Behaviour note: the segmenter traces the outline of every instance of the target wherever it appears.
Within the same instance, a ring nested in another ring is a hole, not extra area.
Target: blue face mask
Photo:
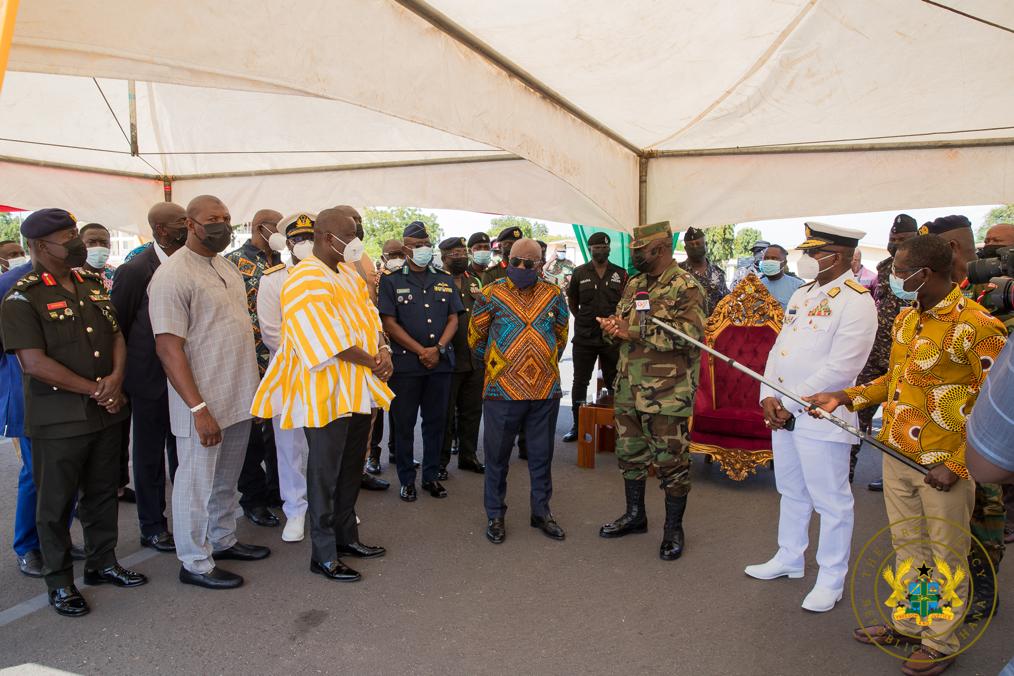
[[[539,273],[535,268],[529,269],[521,267],[508,266],[506,271],[509,278],[519,289],[524,289],[530,287],[537,281]]]
[[[917,270],[907,278],[903,280],[892,273],[889,278],[889,282],[892,292],[900,299],[908,302],[916,300],[919,291],[925,283],[921,284],[917,289],[910,291],[904,290],[904,284],[920,271]]]
[[[419,267],[425,267],[429,265],[433,258],[433,248],[429,246],[421,246],[412,250],[412,262]]]
[[[476,265],[483,266],[488,266],[491,260],[492,255],[492,251],[488,250],[480,250],[473,252],[473,260]]]
[[[782,269],[782,263],[776,260],[766,259],[759,262],[759,271],[766,276],[770,277],[778,275]]]

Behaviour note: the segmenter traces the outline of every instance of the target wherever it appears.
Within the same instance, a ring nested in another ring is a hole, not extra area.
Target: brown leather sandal
[[[911,637],[898,632],[893,626],[885,624],[881,624],[862,627],[855,629],[853,635],[854,639],[864,644],[877,645],[918,644],[922,641],[917,637]]]
[[[902,666],[900,671],[907,676],[936,676],[952,666],[955,662],[957,656],[945,654],[926,646],[921,646],[910,655],[908,660]]]

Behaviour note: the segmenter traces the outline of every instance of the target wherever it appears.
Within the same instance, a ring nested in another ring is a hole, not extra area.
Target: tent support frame
[[[884,143],[840,144],[815,144],[809,145],[732,147],[728,148],[671,150],[645,150],[645,158],[664,158],[787,154],[796,154],[919,150],[954,149],[988,147],[1014,146],[1014,137],[998,137],[992,138],[957,140],[919,141]]]

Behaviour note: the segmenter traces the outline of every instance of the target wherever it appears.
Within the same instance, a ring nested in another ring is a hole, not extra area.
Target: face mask
[[[509,260],[510,254],[511,249],[513,245],[513,241],[509,241],[501,243],[500,252],[501,260],[505,261]]]
[[[7,263],[10,270],[29,262],[29,258],[22,256],[19,257],[7,259]]]
[[[46,242],[55,247],[62,247],[65,251],[65,255],[62,262],[69,267],[74,268],[81,267],[86,262],[88,255],[88,250],[80,237],[76,237],[62,244],[58,244],[51,242]]]
[[[164,228],[166,235],[166,242],[165,246],[173,248],[178,248],[184,245],[188,236],[188,229],[185,227],[174,230]]]
[[[399,270],[403,267],[405,263],[405,259],[401,258],[393,258],[386,260],[384,264],[387,270],[394,272]]]
[[[539,272],[536,268],[528,269],[521,267],[516,267],[508,265],[507,270],[507,275],[512,282],[520,289],[524,289],[533,285],[538,280]]]
[[[429,265],[433,259],[433,248],[429,246],[421,246],[412,250],[412,262],[419,267],[425,267]]]
[[[492,257],[492,251],[488,250],[480,250],[473,252],[472,257],[475,264],[481,267],[485,267],[489,265]]]
[[[906,301],[911,301],[916,300],[919,291],[925,283],[925,280],[917,289],[907,292],[904,288],[904,284],[916,274],[920,271],[916,271],[907,278],[903,280],[892,273],[889,278],[889,282],[892,292],[900,299]]]
[[[653,255],[649,256],[641,250],[639,249],[632,252],[632,264],[639,272],[646,273],[652,266],[656,257]]]
[[[301,261],[307,259],[313,252],[314,244],[312,240],[303,240],[292,246],[292,253],[293,257]]]
[[[106,247],[92,247],[87,249],[87,254],[86,261],[89,266],[96,269],[103,268],[109,257],[110,253],[110,249]]]
[[[994,258],[998,257],[998,253],[999,249],[1004,248],[999,245],[986,245],[976,251],[977,258],[981,260],[983,259]]]
[[[894,243],[888,243],[886,247],[889,254],[889,256],[893,258],[896,254],[898,248],[898,244]]]
[[[271,234],[267,241],[270,249],[276,252],[283,252],[286,248],[286,239],[283,234],[276,232]]]
[[[799,275],[806,279],[816,279],[823,270],[820,265],[820,261],[824,260],[833,256],[835,254],[830,254],[818,259],[813,258],[807,255],[802,256],[797,264],[797,270]]]
[[[443,264],[442,255],[441,251],[435,250],[433,254],[431,264],[437,269],[443,270]]]
[[[566,259],[566,252],[564,251],[557,251],[556,254],[556,258],[558,261],[562,261]]]
[[[354,263],[360,260],[364,252],[364,243],[357,237],[353,237],[353,239],[346,243],[342,252],[340,252],[332,246],[332,250],[341,255],[345,263]],[[341,242],[342,240],[331,234],[331,237]]]
[[[605,263],[608,259],[609,254],[606,252],[596,252],[591,254],[592,260],[600,264]]]
[[[467,268],[468,262],[466,258],[453,258],[447,260],[447,267],[448,271],[455,275],[463,273]]]
[[[762,260],[759,265],[760,272],[766,276],[771,277],[778,275],[782,269],[782,264],[780,261],[767,259],[769,260]]]
[[[219,253],[225,250],[231,242],[232,236],[231,224],[220,222],[213,223],[203,224],[198,223],[204,230],[206,236],[200,241],[203,246],[215,253]]]

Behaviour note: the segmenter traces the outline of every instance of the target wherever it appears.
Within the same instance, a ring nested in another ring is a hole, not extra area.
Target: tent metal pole
[[[961,140],[895,142],[891,143],[834,144],[753,146],[743,147],[689,149],[683,150],[645,150],[645,156],[649,158],[668,158],[722,156],[829,153],[951,149],[1014,146],[1014,137],[1002,137]]]
[[[648,158],[644,157],[638,157],[639,164],[638,191],[638,212],[639,224],[644,224],[648,223],[647,214],[647,186]]]
[[[45,168],[51,168],[105,175],[154,180],[161,180],[161,175],[107,169],[64,163],[53,162],[33,159],[0,155],[0,162],[33,166]]]
[[[134,80],[128,80],[128,105],[129,109],[130,147],[130,152],[132,156],[138,156],[139,152],[138,147],[137,122],[136,97],[136,86]]]
[[[164,201],[167,202],[172,202],[172,178],[168,176],[162,176],[163,185]]]

